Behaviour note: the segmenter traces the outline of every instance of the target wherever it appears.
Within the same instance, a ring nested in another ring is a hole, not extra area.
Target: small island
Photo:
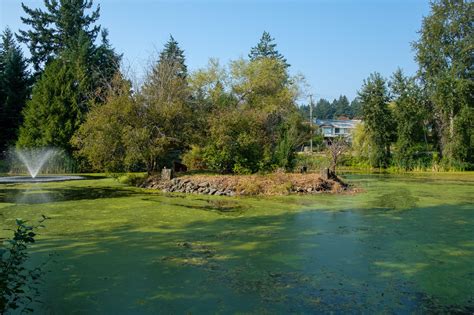
[[[298,174],[281,172],[262,175],[187,175],[173,178],[166,178],[166,176],[151,176],[138,186],[144,188],[158,189],[164,192],[172,192],[226,196],[270,195],[285,195],[293,193],[302,194],[334,193],[347,192],[349,189],[349,185],[345,183],[337,176],[328,169],[324,169],[320,174]]]

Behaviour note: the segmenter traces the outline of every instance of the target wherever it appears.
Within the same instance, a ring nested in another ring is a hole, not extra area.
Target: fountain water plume
[[[11,148],[8,152],[7,156],[10,167],[10,170],[7,176],[0,176],[0,184],[31,183],[39,183],[72,180],[79,180],[85,178],[81,176],[69,175],[59,175],[72,172],[73,162],[63,150],[47,147],[42,148],[24,148],[26,149]],[[29,173],[28,176],[23,176],[26,170]],[[44,174],[54,174],[44,176]]]
[[[42,168],[50,158],[52,158],[57,152],[56,150],[49,148],[41,148],[37,149],[16,149],[15,152],[18,157],[26,167],[31,177],[34,178],[38,175]]]

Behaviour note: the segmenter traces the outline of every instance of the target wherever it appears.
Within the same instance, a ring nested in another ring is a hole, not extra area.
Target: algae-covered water
[[[38,298],[41,303],[32,304],[37,314],[176,314],[243,313],[260,314],[291,313],[440,313],[468,313],[474,311],[474,174],[443,175],[347,175],[347,180],[365,191],[357,194],[240,198],[164,194],[126,187],[109,178],[57,183],[0,185],[0,237],[10,236],[3,228],[13,228],[15,217],[35,221],[43,214],[50,217],[31,251],[31,265],[46,263]]]

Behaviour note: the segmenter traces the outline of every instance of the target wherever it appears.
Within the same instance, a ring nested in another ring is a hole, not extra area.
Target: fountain
[[[56,154],[56,151],[49,149],[37,149],[33,150],[32,149],[28,150],[16,150],[16,154],[27,168],[29,173],[32,178],[36,178],[37,174],[38,174],[42,167],[50,157]]]
[[[37,176],[47,168],[49,174],[52,171],[56,173],[60,172],[64,172],[64,168],[60,171],[60,167],[58,167],[58,161],[64,159],[64,156],[61,151],[53,148],[31,148],[29,149],[15,149],[10,151],[9,157],[12,174],[24,173],[25,168],[29,175],[30,176],[10,176],[0,177],[0,183],[13,183],[36,182],[44,182],[59,181],[83,179],[81,176],[67,176],[63,175],[57,176],[58,175]]]

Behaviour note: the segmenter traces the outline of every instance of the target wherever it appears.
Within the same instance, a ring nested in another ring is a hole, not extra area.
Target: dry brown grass
[[[230,189],[241,195],[283,195],[288,194],[298,188],[306,189],[312,187],[328,187],[323,191],[336,192],[344,190],[344,186],[336,181],[323,181],[318,174],[305,174],[283,173],[273,173],[264,175],[184,175],[180,179],[188,179],[196,183],[208,182],[211,186],[221,189]]]

